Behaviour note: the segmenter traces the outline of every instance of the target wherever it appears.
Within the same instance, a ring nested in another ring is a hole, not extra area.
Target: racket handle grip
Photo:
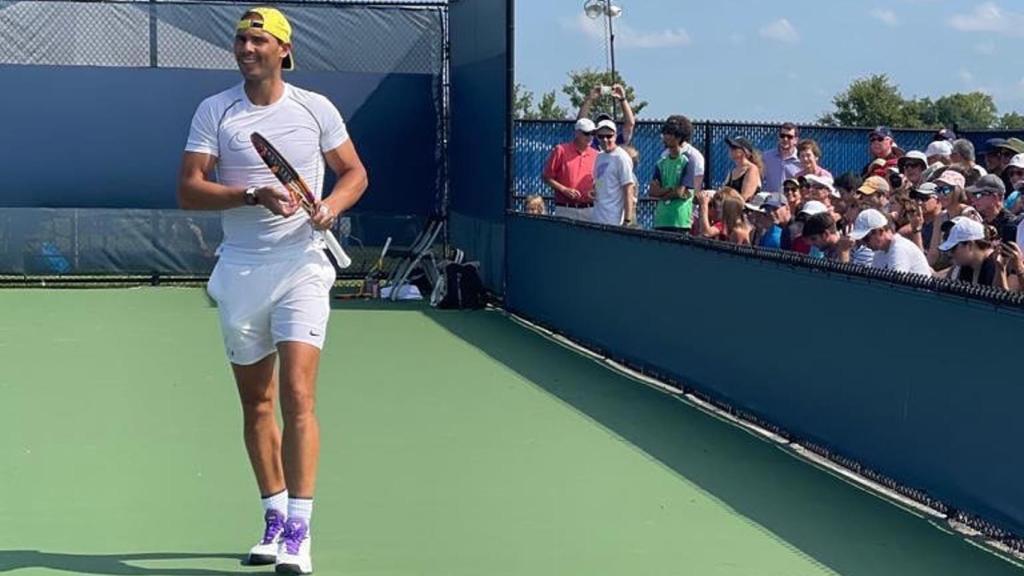
[[[351,260],[342,247],[333,233],[329,230],[324,230],[322,233],[328,250],[334,258],[339,268],[345,269],[351,265]]]

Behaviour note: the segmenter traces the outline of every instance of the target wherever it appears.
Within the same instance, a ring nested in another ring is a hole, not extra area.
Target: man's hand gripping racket
[[[253,132],[250,139],[254,147],[261,158],[278,180],[285,188],[299,203],[312,220],[316,215],[316,200],[310,189],[299,174],[281,154],[259,133]],[[322,234],[328,249],[334,258],[339,268],[346,268],[351,265],[351,259],[345,252],[339,242],[329,230],[322,230]]]

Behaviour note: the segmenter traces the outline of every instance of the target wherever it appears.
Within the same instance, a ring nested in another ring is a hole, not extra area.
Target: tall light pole
[[[615,51],[615,38],[613,24],[613,18],[620,16],[622,13],[622,7],[612,4],[612,0],[586,0],[584,3],[584,11],[586,15],[592,19],[605,17],[608,31],[608,36],[611,76],[611,84],[615,82],[616,74]],[[617,109],[613,105],[613,117],[617,117]]]

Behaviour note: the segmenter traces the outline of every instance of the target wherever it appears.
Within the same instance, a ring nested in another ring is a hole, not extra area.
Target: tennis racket
[[[253,132],[250,138],[253,145],[260,157],[282,185],[296,199],[311,218],[314,216],[316,199],[309,187],[298,173],[277,149],[265,138],[257,132]],[[348,268],[351,264],[351,260],[333,234],[328,230],[320,231],[326,243],[327,248],[334,258],[339,268]]]

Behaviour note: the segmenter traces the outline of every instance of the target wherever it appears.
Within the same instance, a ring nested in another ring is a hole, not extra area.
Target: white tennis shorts
[[[231,263],[218,261],[207,285],[208,294],[217,302],[226,355],[231,363],[241,365],[253,364],[275,352],[277,343],[288,341],[304,342],[322,349],[330,311],[329,292],[336,278],[334,267],[321,251],[304,252],[300,257],[289,260],[256,265]]]

